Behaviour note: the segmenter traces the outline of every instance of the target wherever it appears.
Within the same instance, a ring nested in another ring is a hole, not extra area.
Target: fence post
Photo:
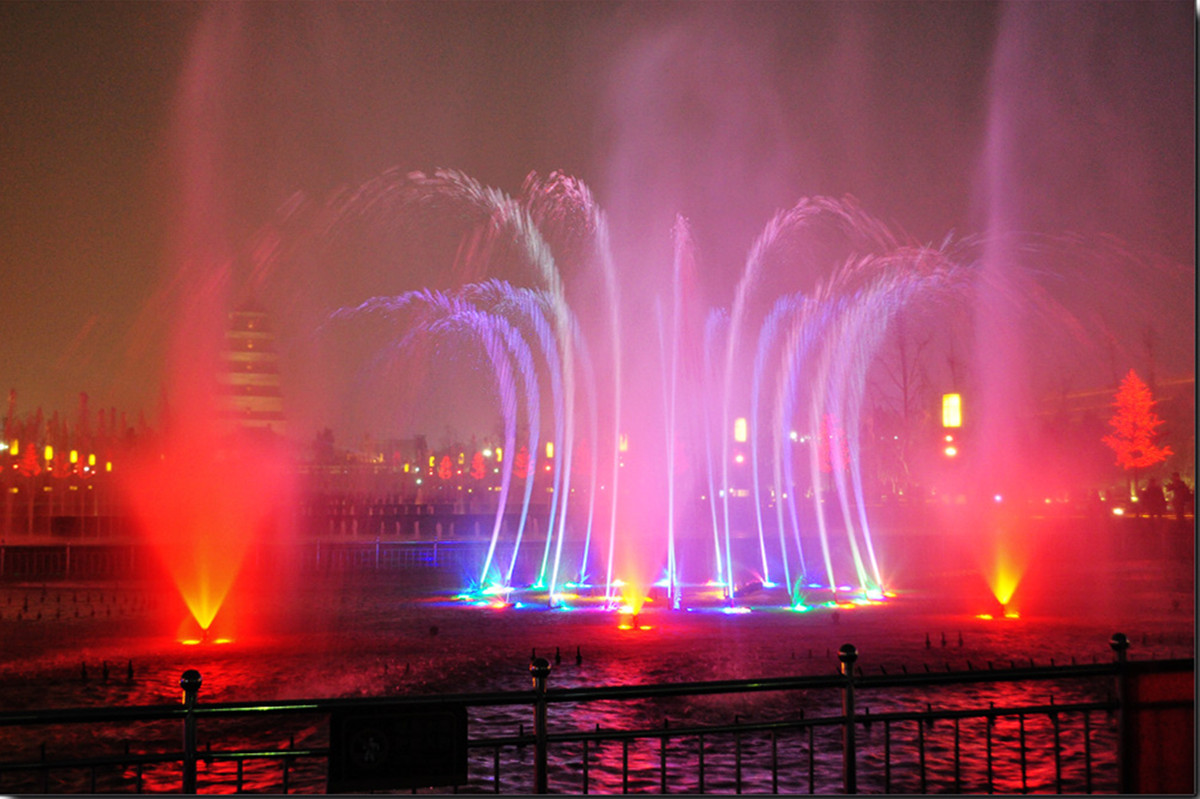
[[[202,679],[200,672],[194,669],[188,669],[181,675],[180,685],[183,690],[183,702],[185,709],[183,740],[184,751],[182,792],[186,794],[195,794],[197,790],[196,761],[196,723],[194,709]]]
[[[857,654],[856,648],[851,644],[845,644],[839,649],[838,656],[841,672],[845,679],[842,690],[842,699],[844,723],[843,730],[843,789],[846,794],[856,794],[856,734],[854,721],[855,705],[853,672]]]
[[[1133,708],[1127,707],[1129,699],[1129,681],[1127,665],[1127,652],[1130,646],[1127,636],[1123,633],[1118,632],[1113,634],[1110,640],[1110,646],[1116,654],[1117,673],[1116,678],[1117,722],[1117,755],[1118,793],[1126,794],[1135,793],[1133,764],[1128,761],[1132,753],[1133,715]]]
[[[548,660],[539,657],[534,659],[530,665],[534,688],[537,695],[534,707],[534,734],[535,738],[534,777],[534,794],[544,794],[548,792],[547,769],[547,704],[546,700],[547,680],[550,670],[550,664]]]

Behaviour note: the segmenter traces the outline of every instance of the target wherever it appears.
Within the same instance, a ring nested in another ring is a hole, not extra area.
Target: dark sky
[[[20,408],[73,408],[80,390],[98,405],[153,412],[163,379],[154,318],[170,312],[154,301],[179,273],[179,250],[188,236],[223,240],[211,246],[238,249],[295,191],[319,198],[390,169],[455,168],[513,194],[529,171],[563,170],[588,182],[610,215],[617,251],[634,275],[670,256],[669,224],[677,212],[690,217],[703,260],[702,289],[708,305],[728,304],[749,242],[774,211],[812,194],[854,195],[867,210],[921,242],[982,230],[999,220],[1028,231],[1117,235],[1135,251],[1194,268],[1195,152],[1194,9],[1187,2],[1005,3],[937,2],[604,3],[417,2],[228,4],[123,2],[0,2],[0,84],[4,113],[0,134],[0,230],[3,292],[0,387],[17,389]],[[1163,355],[1175,372],[1194,369],[1194,295],[1165,296],[1153,314],[1167,337],[1187,343]],[[187,210],[200,182],[209,217],[196,230]],[[345,284],[372,290],[370,276],[358,275]],[[187,90],[198,85],[208,93],[201,104]]]

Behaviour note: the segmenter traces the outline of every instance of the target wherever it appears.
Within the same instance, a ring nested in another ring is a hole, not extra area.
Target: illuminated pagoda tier
[[[285,427],[275,335],[270,326],[266,311],[252,300],[230,313],[223,355],[225,370],[220,376],[222,404],[222,416],[232,429],[258,429],[283,434]]]

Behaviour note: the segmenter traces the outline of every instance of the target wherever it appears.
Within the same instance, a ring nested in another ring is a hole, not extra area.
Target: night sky
[[[750,241],[774,211],[811,195],[855,196],[864,208],[920,243],[1006,224],[1024,231],[1118,236],[1135,252],[1178,265],[1194,276],[1195,206],[1194,9],[1190,3],[782,2],[765,3],[439,2],[201,4],[197,3],[1,2],[0,80],[5,120],[0,128],[0,229],[3,293],[0,388],[18,391],[18,410],[73,409],[82,390],[99,406],[153,413],[161,390],[164,328],[172,314],[161,302],[179,273],[181,252],[200,238],[216,251],[238,251],[297,192],[317,199],[390,170],[453,168],[514,194],[527,173],[561,170],[588,182],[610,217],[616,250],[632,275],[669,262],[671,222],[677,212],[690,218],[702,260],[701,290],[706,305],[728,305]],[[1195,279],[1135,310],[1160,327],[1162,372],[1188,375],[1194,371]],[[393,289],[395,282],[346,263],[338,303]],[[1109,278],[1092,291],[1121,291]],[[208,91],[198,106],[188,86]],[[198,230],[193,200],[204,198]]]

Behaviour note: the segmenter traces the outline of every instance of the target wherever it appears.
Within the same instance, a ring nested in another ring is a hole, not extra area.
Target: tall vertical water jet
[[[226,87],[232,83],[248,52],[239,8],[230,5],[206,15],[192,43],[174,109],[171,154],[181,197],[174,211],[168,273],[153,308],[171,321],[165,387],[168,417],[160,420],[164,438],[126,472],[123,482],[141,534],[154,546],[200,630],[210,630],[246,568],[250,552],[272,546],[277,562],[286,563],[295,480],[292,454],[279,429],[246,429],[241,420],[228,418],[224,404],[232,385],[220,386],[218,377],[235,369],[253,369],[253,363],[227,350],[227,330],[234,301],[243,291],[235,263],[237,232],[228,197],[234,194],[230,137],[236,124]],[[255,587],[268,593],[283,594],[285,569],[257,573]],[[265,609],[246,599],[242,620],[225,619],[226,629]],[[262,341],[247,333],[246,347]]]

